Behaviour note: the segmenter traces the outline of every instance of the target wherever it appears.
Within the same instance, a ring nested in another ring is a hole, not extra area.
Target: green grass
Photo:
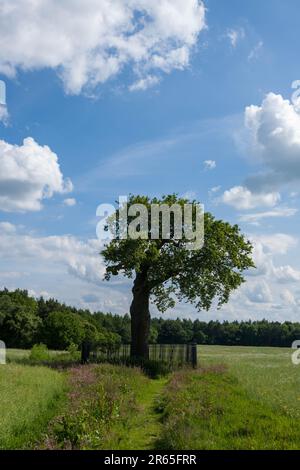
[[[138,398],[142,391],[148,390],[150,379],[143,374],[140,369],[108,364],[78,366],[71,368],[68,375],[69,379],[68,405],[64,413],[54,420],[42,447],[49,449],[71,449],[81,450],[118,449],[122,440],[128,435],[131,419],[139,413],[139,407]]]
[[[48,421],[56,414],[63,403],[63,399],[65,387],[65,378],[64,374],[42,367],[34,367],[12,364],[0,366],[0,449],[12,449],[31,448],[47,426]]]
[[[239,382],[251,397],[259,400],[278,411],[283,412],[290,416],[291,420],[291,424],[300,418],[300,366],[293,365],[291,361],[292,349],[278,348],[240,347],[206,346],[198,346],[198,358],[199,364],[205,366],[213,364],[226,364],[229,368],[230,373],[239,380]]]
[[[249,394],[237,378],[219,367],[211,367],[197,371],[178,372],[173,376],[164,393],[161,400],[161,409],[163,413],[163,427],[159,445],[160,449],[177,450],[286,450],[299,449],[300,441],[300,424],[296,419],[292,419],[288,414]]]
[[[28,359],[30,354],[30,350],[12,349],[7,349],[6,356],[7,362],[16,362],[24,359]]]
[[[125,427],[116,426],[114,442],[109,442],[118,450],[150,450],[155,448],[157,440],[160,438],[162,427],[160,420],[160,416],[157,412],[156,407],[156,403],[167,382],[167,378],[162,378],[161,379],[153,380],[147,379],[146,383],[140,384],[136,390],[137,412],[128,416]]]
[[[11,362],[6,366],[0,366],[0,449],[31,448],[38,442],[41,448],[65,448],[118,450],[167,449],[174,450],[207,449],[300,449],[300,367],[291,363],[291,350],[276,348],[199,346],[198,353],[200,371],[187,370],[172,374],[167,378],[152,380],[144,375],[139,369],[105,364],[72,368],[67,374],[43,367],[26,366],[29,351],[9,350],[8,357]],[[67,392],[67,408],[63,407]]]
[[[72,358],[68,351],[64,351],[46,350],[44,359],[36,360],[33,358],[31,358],[31,350],[13,349],[7,349],[6,356],[7,363],[11,363],[27,365],[45,365],[45,366],[56,363],[58,364],[66,362],[79,361],[80,359],[80,352],[78,351],[76,355],[76,358]]]

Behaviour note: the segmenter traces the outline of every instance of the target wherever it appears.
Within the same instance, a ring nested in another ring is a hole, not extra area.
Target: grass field
[[[9,364],[0,367],[0,449],[12,449],[31,448],[44,430],[48,422],[58,411],[62,404],[64,399],[65,381],[65,375],[61,373],[42,367],[35,367],[13,364]]]
[[[199,370],[183,370],[158,380],[151,380],[137,369],[109,365],[74,367],[68,372],[58,372],[45,367],[34,367],[17,363],[24,358],[28,358],[28,351],[8,350],[9,364],[0,368],[0,449],[31,448],[36,442],[40,448],[64,448],[124,450],[159,449],[187,450],[192,449],[300,449],[300,367],[291,363],[291,349],[244,347],[198,346]]]
[[[300,419],[300,366],[293,365],[291,359],[291,349],[277,348],[245,347],[200,346],[198,348],[198,358],[199,364],[205,366],[213,364],[226,364],[229,368],[230,373],[237,378],[245,390],[253,397],[288,414],[294,420]]]

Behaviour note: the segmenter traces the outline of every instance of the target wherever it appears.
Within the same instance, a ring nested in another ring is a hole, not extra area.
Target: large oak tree
[[[133,298],[130,310],[131,318],[131,357],[147,358],[149,354],[148,342],[150,329],[150,300],[154,303],[160,312],[164,312],[169,308],[175,307],[175,300],[188,302],[194,305],[198,311],[210,309],[213,304],[219,307],[228,302],[231,293],[239,287],[244,281],[243,272],[254,265],[251,257],[252,247],[250,243],[243,235],[237,225],[233,225],[214,218],[210,213],[205,213],[204,218],[204,245],[201,249],[193,250],[187,249],[189,241],[185,238],[179,239],[168,239],[161,236],[156,240],[151,240],[151,234],[155,228],[151,227],[151,220],[149,216],[149,239],[120,239],[116,238],[109,242],[102,252],[106,265],[106,279],[122,274],[133,279]],[[182,207],[191,201],[170,194],[159,199],[142,196],[130,196],[128,206],[135,204],[144,204],[150,210],[152,204],[165,204],[171,207],[176,203]],[[133,221],[135,217],[128,217],[128,225]],[[120,209],[117,209],[116,214],[118,220]],[[192,201],[192,206],[196,208],[196,201]]]

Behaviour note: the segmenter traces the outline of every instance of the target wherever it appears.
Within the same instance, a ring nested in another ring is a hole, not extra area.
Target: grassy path
[[[161,425],[159,419],[159,415],[155,410],[155,406],[156,400],[163,390],[167,382],[166,377],[158,380],[152,380],[140,390],[138,397],[139,410],[136,415],[132,417],[129,426],[126,430],[126,434],[119,442],[118,449],[123,450],[150,450],[155,448],[155,441],[160,437]]]

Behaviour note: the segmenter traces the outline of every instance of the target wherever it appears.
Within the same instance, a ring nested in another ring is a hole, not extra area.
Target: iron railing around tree
[[[149,359],[154,361],[166,363],[175,367],[176,366],[191,365],[193,368],[197,367],[197,343],[191,343],[189,344],[153,344],[149,345]],[[117,362],[124,363],[130,359],[130,344],[125,344],[115,347],[109,347],[99,344],[92,344],[85,341],[82,345],[82,351],[81,358],[83,364],[90,363]]]

